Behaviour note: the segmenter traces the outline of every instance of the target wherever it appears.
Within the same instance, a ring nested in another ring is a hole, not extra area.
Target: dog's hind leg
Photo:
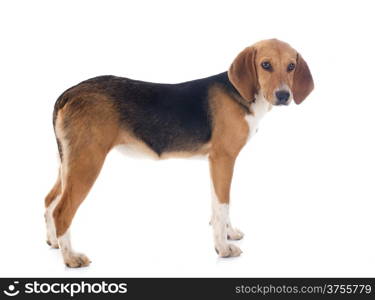
[[[72,221],[77,210],[86,197],[99,174],[107,154],[116,143],[119,134],[118,115],[111,101],[99,94],[91,93],[87,93],[80,91],[76,97],[71,95],[69,101],[66,101],[64,106],[55,106],[55,114],[54,125],[61,158],[60,177],[61,194],[55,204],[52,215],[56,230],[56,234],[58,245],[61,250],[65,264],[70,267],[80,267],[87,266],[91,261],[83,254],[77,253],[72,249],[69,232]]]
[[[62,184],[63,188],[61,197],[53,213],[54,223],[55,221],[57,239],[62,253],[65,264],[69,267],[81,267],[89,265],[90,261],[84,254],[77,253],[72,249],[69,232],[69,228],[72,222],[74,216],[78,208],[85,198],[95,181],[100,171],[107,153],[105,151],[92,147],[84,147],[79,150],[75,149],[74,159],[64,158],[69,160],[68,164],[64,164],[62,171]]]
[[[53,248],[59,248],[58,243],[56,235],[56,231],[54,222],[53,217],[53,212],[60,198],[61,192],[61,186],[60,169],[59,172],[57,180],[53,187],[46,197],[45,200],[45,217],[47,233],[47,243]]]

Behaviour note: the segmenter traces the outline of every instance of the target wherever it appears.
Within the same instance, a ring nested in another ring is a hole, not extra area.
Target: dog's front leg
[[[236,157],[225,152],[224,154],[210,154],[209,159],[212,184],[212,215],[211,224],[213,227],[213,231],[215,248],[220,257],[224,257],[239,256],[242,252],[240,248],[232,244],[228,243],[227,239],[234,235],[238,239],[242,237],[242,233],[232,228],[229,219],[229,206],[230,188],[233,172],[234,165]]]

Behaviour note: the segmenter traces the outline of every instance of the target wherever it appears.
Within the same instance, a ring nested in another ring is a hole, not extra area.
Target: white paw
[[[244,233],[239,230],[235,228],[229,227],[227,230],[227,238],[230,240],[239,240],[243,238],[244,237]]]
[[[221,246],[216,246],[215,249],[219,256],[222,257],[226,258],[227,257],[236,257],[241,255],[242,251],[238,246],[231,244],[225,244]]]
[[[46,241],[49,246],[55,249],[58,249],[59,248],[58,241],[56,240],[51,239],[53,238],[48,237],[47,236],[47,241]]]
[[[49,227],[47,230],[47,241],[46,239],[47,244],[53,248],[58,249],[59,247],[58,241],[56,237],[56,235]]]
[[[80,253],[71,252],[65,255],[64,256],[64,261],[67,267],[74,268],[78,268],[88,266],[91,262],[89,258],[85,255],[81,253]]]

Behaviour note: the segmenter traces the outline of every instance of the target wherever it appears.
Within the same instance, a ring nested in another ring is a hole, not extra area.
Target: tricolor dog
[[[233,170],[236,158],[243,147],[252,135],[256,132],[259,120],[274,106],[287,105],[293,100],[299,105],[313,89],[313,80],[307,64],[299,53],[287,44],[275,39],[259,42],[245,49],[235,58],[228,71],[210,77],[177,84],[165,84],[153,83],[112,76],[101,76],[87,80],[65,91],[56,101],[53,114],[53,122],[61,163],[57,181],[45,199],[47,232],[47,241],[50,246],[61,249],[65,264],[70,267],[85,267],[91,262],[85,255],[73,251],[69,235],[69,230],[73,217],[94,183],[110,150],[118,146],[140,151],[160,159],[176,156],[183,157],[204,154],[208,159],[212,183],[212,213],[211,224],[213,228],[214,246],[220,257],[240,256],[242,250],[227,241],[242,239],[243,233],[232,226],[229,217],[230,188]]]

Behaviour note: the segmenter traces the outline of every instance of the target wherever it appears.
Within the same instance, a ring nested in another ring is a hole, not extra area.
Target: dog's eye
[[[295,69],[295,64],[294,63],[290,63],[287,68],[287,71],[290,72]]]
[[[272,68],[271,64],[269,63],[271,62],[265,61],[261,63],[262,68],[266,70],[271,70]]]

